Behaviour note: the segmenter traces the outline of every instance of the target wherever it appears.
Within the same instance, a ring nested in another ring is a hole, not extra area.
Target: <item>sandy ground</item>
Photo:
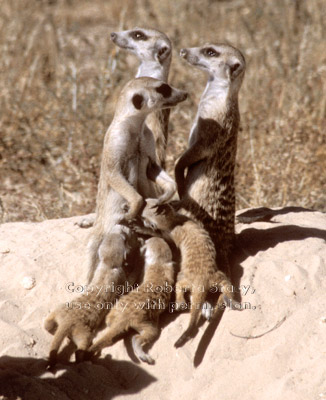
[[[156,360],[154,367],[138,363],[133,355],[128,338],[105,350],[102,357],[94,364],[86,362],[77,365],[68,361],[74,349],[67,341],[61,355],[61,362],[54,373],[45,370],[47,355],[52,336],[42,328],[44,317],[60,303],[71,300],[77,295],[67,290],[67,284],[73,282],[69,289],[78,289],[86,280],[85,248],[88,232],[73,225],[80,217],[34,223],[8,223],[0,226],[0,269],[1,273],[0,294],[0,399],[103,399],[172,400],[176,399],[229,400],[291,400],[326,400],[326,214],[290,207],[268,213],[264,220],[249,224],[237,224],[237,250],[233,262],[233,281],[243,306],[251,307],[240,311],[227,309],[217,324],[203,323],[196,337],[182,348],[177,350],[172,346],[187,325],[189,316],[185,314],[166,313],[162,318],[162,333],[149,352]],[[35,286],[26,290],[24,284],[35,278]]]

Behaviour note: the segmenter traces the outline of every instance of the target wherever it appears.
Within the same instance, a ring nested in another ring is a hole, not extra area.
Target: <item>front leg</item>
[[[175,176],[178,192],[180,199],[184,198],[185,192],[185,169],[198,162],[206,158],[209,152],[207,146],[203,146],[200,142],[195,142],[190,148],[185,151],[178,161],[175,167]]]
[[[125,218],[128,220],[136,217],[139,213],[141,209],[144,205],[144,199],[135,189],[124,177],[120,171],[116,171],[110,173],[108,177],[108,183],[111,187],[114,190],[127,200],[129,204],[129,211],[125,214]]]
[[[166,202],[172,198],[176,190],[176,184],[174,180],[153,160],[149,158],[149,163],[147,169],[147,178],[153,181],[163,189],[163,193],[158,199],[158,205]]]

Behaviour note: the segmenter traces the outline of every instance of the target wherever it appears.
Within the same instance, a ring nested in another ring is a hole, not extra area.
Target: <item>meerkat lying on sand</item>
[[[228,259],[231,251],[234,239],[235,202],[234,173],[237,145],[237,136],[240,120],[238,102],[238,95],[243,79],[245,71],[245,60],[240,51],[231,46],[223,44],[207,44],[201,47],[181,49],[180,55],[190,64],[206,72],[208,76],[208,82],[199,104],[197,114],[189,138],[189,147],[180,158],[175,167],[175,175],[182,207],[186,214],[201,223],[209,233],[216,247],[218,264],[225,271],[230,275]]]
[[[187,217],[176,212],[169,204],[157,205],[157,199],[147,199],[147,204],[142,213],[145,226],[163,231],[171,237],[181,253],[181,264],[180,271],[177,277],[176,289],[176,307],[182,309],[186,308],[184,295],[185,291],[191,291],[191,311],[190,322],[188,327],[175,344],[176,347],[180,347],[190,339],[196,330],[207,295],[212,290],[221,292],[214,312],[209,316],[213,317],[222,308],[224,303],[230,306],[232,305],[233,295],[231,283],[225,274],[217,269],[215,247],[208,233],[199,224]]]
[[[174,283],[174,273],[171,250],[164,240],[156,237],[147,240],[143,248],[145,259],[145,273],[143,283],[135,290],[120,298],[116,305],[107,316],[106,321],[108,327],[104,332],[103,336],[90,347],[89,351],[93,353],[97,353],[105,347],[113,345],[114,339],[131,328],[139,332],[132,337],[132,347],[137,357],[141,360],[150,364],[154,364],[154,360],[143,350],[143,346],[154,341],[159,334],[158,321],[159,315],[167,309],[170,299],[172,286]]]
[[[69,337],[77,346],[76,357],[76,362],[82,361],[86,351],[96,333],[96,330],[103,320],[107,310],[105,304],[109,307],[112,303],[107,303],[107,301],[113,302],[118,295],[112,289],[111,282],[115,282],[116,285],[123,284],[126,278],[121,265],[124,262],[126,245],[124,236],[120,234],[111,233],[109,243],[103,243],[99,251],[105,253],[99,255],[101,259],[105,259],[105,263],[98,266],[98,279],[94,279],[93,291],[89,291],[76,298],[72,303],[60,305],[56,310],[49,314],[44,323],[45,330],[54,335],[50,349],[49,360],[49,364],[52,368],[57,362],[57,354],[62,343],[65,337]],[[109,292],[106,290],[110,288]]]

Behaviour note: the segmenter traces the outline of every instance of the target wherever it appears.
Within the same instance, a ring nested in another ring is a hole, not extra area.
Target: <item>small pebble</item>
[[[284,279],[287,283],[292,277],[291,275],[286,275]]]
[[[26,276],[21,280],[21,284],[26,290],[30,290],[31,289],[35,286],[36,282],[35,278],[30,276]]]

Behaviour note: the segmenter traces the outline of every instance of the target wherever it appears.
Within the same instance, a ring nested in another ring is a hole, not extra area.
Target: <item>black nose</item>
[[[184,48],[180,50],[180,56],[183,57],[183,58],[187,56],[188,52],[188,50]]]
[[[117,34],[114,32],[113,31],[110,35],[111,40],[113,41],[117,38]]]

